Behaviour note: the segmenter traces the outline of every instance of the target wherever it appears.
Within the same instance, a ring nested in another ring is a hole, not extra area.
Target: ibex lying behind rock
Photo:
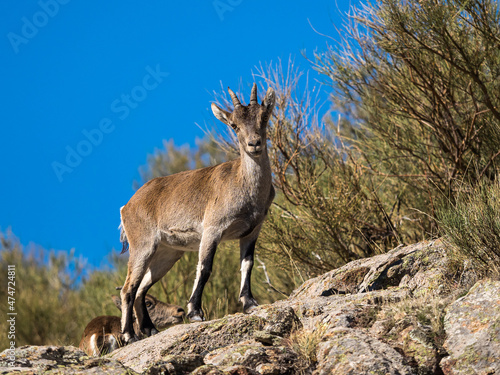
[[[121,332],[121,318],[117,316],[98,316],[89,322],[83,333],[79,348],[84,351],[89,355],[103,355],[109,353],[126,344],[126,342]],[[186,312],[179,306],[165,303],[148,294],[145,299],[148,312],[154,324],[161,329],[163,329],[175,324],[181,323]],[[117,296],[111,297],[117,308],[121,310],[121,299]],[[137,336],[141,336],[134,318],[134,330]]]

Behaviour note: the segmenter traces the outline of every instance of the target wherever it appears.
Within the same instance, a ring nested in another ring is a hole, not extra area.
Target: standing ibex
[[[78,348],[84,351],[89,355],[101,355],[109,353],[126,344],[126,341],[121,332],[121,318],[117,316],[98,316],[89,322],[84,331]],[[148,294],[145,299],[146,307],[150,318],[159,329],[163,329],[175,324],[182,323],[185,312],[180,306],[165,303]],[[121,299],[116,296],[111,296],[117,308],[121,310]],[[134,321],[134,330],[137,335],[140,334],[136,323]]]
[[[198,265],[192,294],[188,302],[188,318],[192,321],[204,320],[201,305],[202,292],[211,272],[215,252],[219,243],[226,240],[240,239],[241,281],[240,298],[245,314],[258,305],[252,295],[250,283],[255,246],[261,227],[275,194],[272,184],[272,178],[266,143],[266,127],[275,105],[275,95],[272,88],[268,89],[262,104],[257,102],[257,87],[254,83],[249,106],[243,106],[234,92],[228,89],[234,106],[233,112],[227,112],[213,103],[211,107],[214,114],[218,119],[233,128],[238,138],[240,155],[238,159],[214,166],[153,179],[142,186],[121,210],[122,240],[125,252],[128,244],[130,252],[127,277],[121,292],[122,304],[122,331],[127,342],[134,341],[132,312],[133,308],[138,321],[140,331],[147,336],[157,333],[145,307],[144,298],[149,288],[166,274],[186,251],[199,251]]]

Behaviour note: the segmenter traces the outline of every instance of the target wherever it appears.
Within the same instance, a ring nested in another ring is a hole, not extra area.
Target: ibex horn
[[[250,104],[258,104],[257,95],[257,87],[256,83],[254,83],[251,93]]]
[[[241,106],[241,104],[238,98],[234,92],[229,88],[228,87],[228,91],[231,97],[233,104],[233,105],[235,108],[239,106]]]

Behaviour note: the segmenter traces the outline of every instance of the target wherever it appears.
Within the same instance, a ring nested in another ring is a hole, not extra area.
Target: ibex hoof
[[[139,339],[135,334],[132,337],[131,335],[126,333],[125,335],[124,333],[124,340],[126,345],[133,343],[140,340]]]
[[[252,312],[258,305],[258,304],[253,298],[251,299],[246,301],[246,303],[244,303],[243,312],[246,314],[248,314]]]
[[[155,328],[153,327],[151,328],[143,328],[145,329],[141,330],[142,336],[143,338],[148,337],[149,337],[158,333],[160,332]]]
[[[199,313],[194,312],[190,312],[189,314],[188,312],[187,318],[192,322],[200,322],[204,320],[203,315]]]

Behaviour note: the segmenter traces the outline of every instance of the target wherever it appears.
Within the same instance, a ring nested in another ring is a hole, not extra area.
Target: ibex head
[[[269,88],[263,101],[259,104],[257,98],[257,85],[254,83],[251,93],[251,98],[248,106],[243,106],[235,93],[230,88],[228,91],[231,97],[234,107],[233,113],[226,111],[220,108],[214,103],[212,103],[212,110],[214,114],[219,120],[233,128],[237,135],[241,150],[253,157],[257,157],[261,155],[265,149],[266,145],[266,127],[273,110],[275,102],[275,94],[273,89]]]
[[[148,293],[145,297],[145,304],[149,315],[152,321],[157,328],[162,329],[170,327],[172,325],[182,323],[185,313],[184,309],[181,307],[176,305],[168,304],[159,300],[153,296]],[[121,301],[120,297],[116,296],[112,296],[111,298],[118,309],[121,310]]]

